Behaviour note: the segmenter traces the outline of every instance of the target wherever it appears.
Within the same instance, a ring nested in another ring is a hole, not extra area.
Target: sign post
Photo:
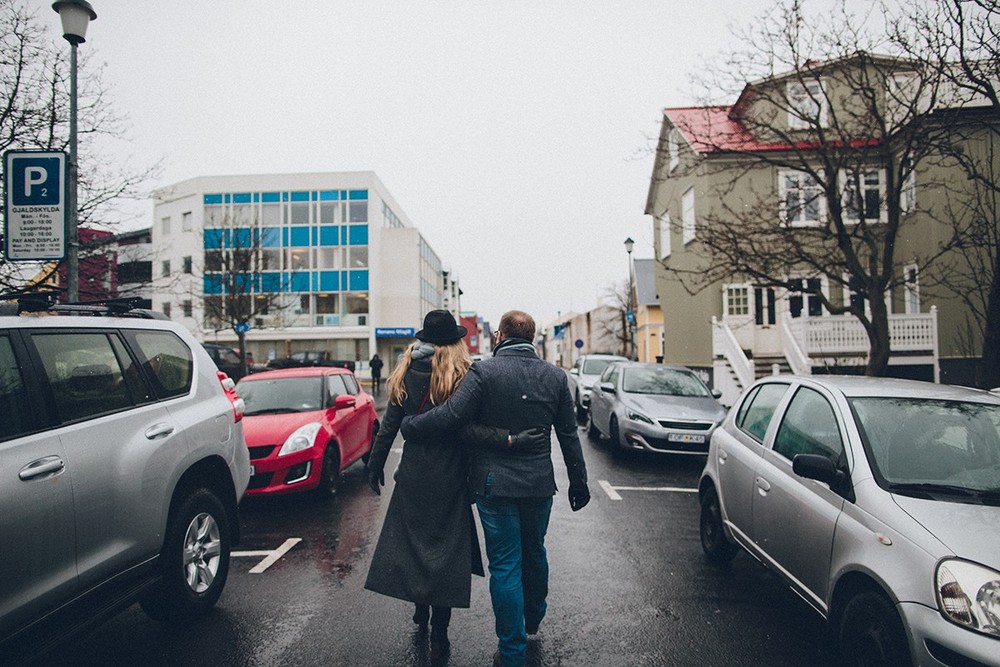
[[[66,236],[68,209],[66,195],[67,155],[61,151],[11,151],[4,153],[5,192],[4,209],[4,254],[9,261],[31,261],[62,260],[66,255]]]

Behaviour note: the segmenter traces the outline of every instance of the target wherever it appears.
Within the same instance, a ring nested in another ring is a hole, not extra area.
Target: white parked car
[[[912,381],[851,377],[778,377],[760,380],[745,392],[712,438],[708,460],[699,484],[701,544],[710,561],[725,562],[741,547],[780,576],[830,623],[845,662],[854,665],[1000,665],[1000,397],[988,392]]]
[[[590,398],[594,385],[610,363],[629,360],[624,356],[605,354],[588,354],[578,358],[568,373],[568,379],[570,391],[574,399],[578,419],[582,420],[585,416],[589,405]]]

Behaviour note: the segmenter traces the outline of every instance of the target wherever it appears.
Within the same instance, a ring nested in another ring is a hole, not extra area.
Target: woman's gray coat
[[[395,481],[395,485],[364,588],[389,596],[420,604],[466,608],[470,606],[471,574],[484,575],[482,559],[468,491],[468,463],[466,449],[456,432],[434,440],[405,442]],[[428,396],[432,360],[428,359],[413,359],[404,381],[407,395],[403,405],[388,404],[368,465],[375,471],[383,470],[403,417],[433,407]]]

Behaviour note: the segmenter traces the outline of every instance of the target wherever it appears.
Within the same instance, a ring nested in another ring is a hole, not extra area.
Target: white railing
[[[870,348],[868,336],[862,324],[854,316],[829,316],[825,317],[803,318],[789,327],[790,338],[794,338],[805,355],[826,354],[867,354]],[[930,313],[889,315],[890,345],[893,352],[918,352],[937,353],[937,307],[932,307]]]
[[[712,316],[713,350],[715,354],[721,354],[726,359],[744,389],[751,385],[755,379],[753,365],[744,353],[731,330],[724,322],[718,321],[717,317]]]
[[[792,372],[798,375],[810,375],[812,370],[812,361],[800,345],[798,336],[800,328],[793,324],[794,320],[786,313],[781,319],[781,330],[782,350]]]

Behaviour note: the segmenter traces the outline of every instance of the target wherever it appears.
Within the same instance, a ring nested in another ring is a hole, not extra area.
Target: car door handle
[[[724,464],[728,458],[728,452],[724,449],[720,448],[718,455],[719,463]]]
[[[761,495],[765,495],[769,492],[771,487],[768,481],[761,477],[757,477],[755,481]]]
[[[19,472],[19,478],[24,481],[55,476],[63,471],[66,466],[60,456],[56,455],[51,455],[32,462],[23,467]]]
[[[151,440],[169,435],[174,431],[174,427],[170,424],[164,422],[162,423],[158,423],[151,426],[144,432],[145,437]]]

